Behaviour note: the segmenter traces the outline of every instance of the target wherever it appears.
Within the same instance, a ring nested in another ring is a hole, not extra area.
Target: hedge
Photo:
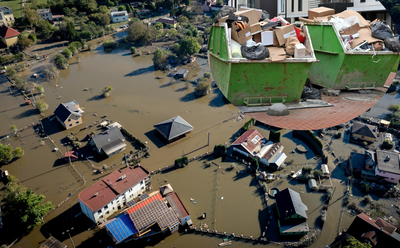
[[[188,158],[186,157],[181,157],[183,158],[176,159],[175,162],[175,166],[179,168],[182,168],[186,166],[187,164],[188,166]]]
[[[281,134],[280,132],[271,130],[269,136],[269,140],[276,142],[280,142],[281,138]]]
[[[142,148],[147,148],[146,144],[139,139],[137,138],[132,134],[125,129],[126,128],[121,127],[121,132],[128,136],[130,138],[134,141]]]

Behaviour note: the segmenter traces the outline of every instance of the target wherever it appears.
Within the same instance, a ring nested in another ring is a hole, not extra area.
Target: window
[[[69,126],[72,126],[72,124],[69,124]]]
[[[108,205],[107,204],[104,208],[104,209],[108,209]]]
[[[292,0],[291,3],[291,12],[294,12],[294,0]]]
[[[72,119],[68,119],[68,122],[72,121],[70,120]]]
[[[362,3],[366,1],[367,0],[360,0],[360,3]]]
[[[298,0],[298,11],[302,11],[302,7],[303,3],[302,0]]]
[[[103,211],[101,210],[102,209],[98,210],[98,214],[99,214]]]
[[[281,12],[284,12],[285,10],[285,1],[283,0],[281,0]]]
[[[141,190],[144,190],[144,187],[141,187]]]
[[[76,124],[79,124],[79,121],[77,121]]]
[[[109,211],[107,211],[106,214],[109,214]]]

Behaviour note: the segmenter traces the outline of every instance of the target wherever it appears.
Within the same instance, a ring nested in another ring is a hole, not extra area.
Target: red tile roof
[[[238,138],[232,145],[239,145],[243,147],[251,154],[253,154],[253,150],[257,147],[257,145],[261,143],[264,138],[258,131],[259,130],[253,129],[255,130],[251,130],[247,131]],[[259,138],[255,144],[253,141],[252,141],[257,135]]]
[[[174,210],[177,215],[178,215],[180,219],[182,219],[190,215],[189,213],[183,204],[176,192],[172,192],[166,196],[167,200],[170,204]]]
[[[2,25],[4,26],[0,26],[0,36],[4,38],[5,39],[14,37],[19,35],[20,33],[12,28]]]
[[[363,213],[362,213],[357,216],[360,218],[371,225],[379,229],[383,228],[382,229],[382,231],[390,235],[391,234],[396,230],[396,227],[388,223],[380,218],[376,218],[378,219],[376,220]]]
[[[145,199],[146,200],[141,201],[130,208],[126,210],[125,211],[129,214],[138,210],[152,202],[156,200],[162,201],[162,197],[161,197],[160,193],[158,193],[150,197]]]
[[[89,207],[93,212],[97,211],[123,193],[147,177],[150,173],[146,169],[139,165],[140,166],[131,167],[121,170],[117,170],[108,175],[98,182],[89,187],[83,191],[79,195],[79,200]],[[125,178],[121,179],[124,174]]]

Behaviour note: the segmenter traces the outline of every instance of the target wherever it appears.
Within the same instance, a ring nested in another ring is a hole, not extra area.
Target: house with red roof
[[[126,205],[126,203],[137,197],[144,192],[150,183],[150,173],[139,164],[137,166],[124,168],[125,169],[118,169],[91,186],[81,192],[78,197],[81,209],[84,214],[95,223],[99,224],[107,220],[108,217],[119,210],[123,209]]]
[[[10,27],[3,25],[4,26],[0,26],[0,40],[8,47],[13,45],[17,43],[18,41],[18,36],[20,33],[14,29]]]
[[[274,143],[265,139],[258,131],[259,130],[253,129],[255,130],[249,130],[244,133],[231,145],[233,148],[232,150],[240,155],[251,159],[254,158],[266,166],[274,170],[278,170],[283,163],[287,157],[285,153],[283,153],[284,146],[280,142]]]
[[[155,21],[158,22],[163,23],[166,27],[171,28],[176,28],[177,24],[177,21],[175,19],[167,17],[163,17],[159,18]]]

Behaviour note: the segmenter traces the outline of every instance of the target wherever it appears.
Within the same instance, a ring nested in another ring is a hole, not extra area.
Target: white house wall
[[[294,23],[294,18],[303,17],[307,17],[308,15],[308,9],[309,5],[308,0],[303,0],[301,1],[302,9],[301,11],[298,10],[300,2],[300,0],[293,0],[294,6],[293,12],[292,9],[292,0],[286,0],[287,2],[287,16],[288,18],[291,23]],[[293,18],[293,20],[290,20],[289,18]]]

